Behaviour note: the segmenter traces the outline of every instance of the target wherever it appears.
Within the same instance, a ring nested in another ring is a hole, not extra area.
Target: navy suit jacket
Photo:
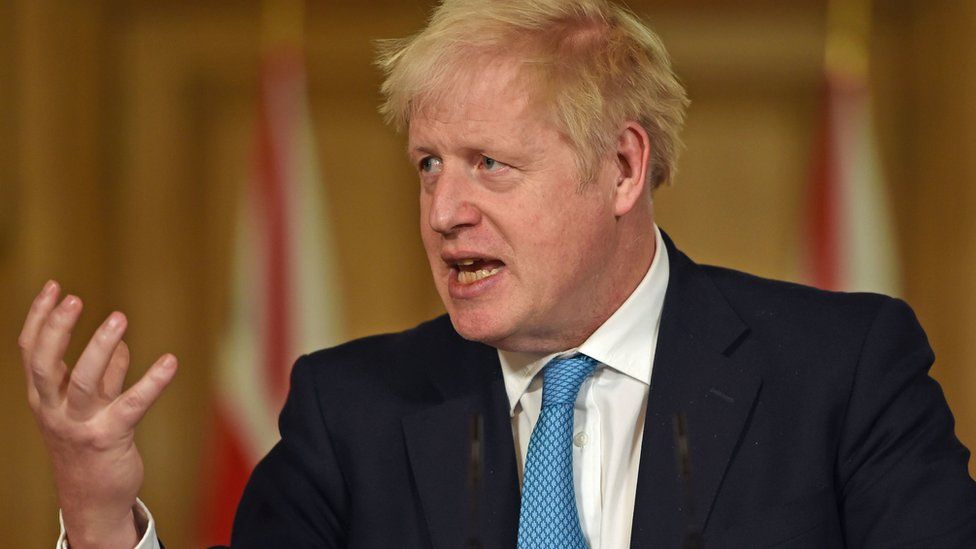
[[[967,472],[968,452],[953,434],[953,419],[938,384],[927,375],[934,356],[912,311],[901,301],[877,295],[830,293],[693,263],[666,238],[671,267],[647,405],[632,532],[633,548],[682,547],[690,523],[709,547],[976,547],[976,485]],[[461,339],[444,316],[405,332],[366,338],[302,357],[294,367],[290,396],[280,418],[281,440],[254,470],[235,518],[231,547],[460,548],[474,531],[485,548],[515,548],[520,496],[508,402],[495,348]],[[481,481],[475,514],[470,511],[471,417],[483,420]],[[679,474],[673,420],[680,412],[686,421],[690,476]]]

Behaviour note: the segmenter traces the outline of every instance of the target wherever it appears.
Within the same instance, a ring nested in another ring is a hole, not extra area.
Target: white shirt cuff
[[[160,549],[160,545],[156,535],[154,519],[148,509],[142,501],[137,498],[136,505],[133,510],[138,530],[144,531],[142,538],[134,549]],[[70,549],[66,534],[62,516],[59,509],[59,514],[60,534],[57,542],[56,549]]]

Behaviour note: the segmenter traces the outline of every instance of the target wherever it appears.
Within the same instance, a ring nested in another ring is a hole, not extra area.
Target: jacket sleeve
[[[324,419],[317,390],[314,369],[307,357],[301,357],[293,367],[290,392],[279,419],[280,440],[254,470],[247,484],[235,517],[231,543],[232,548],[302,547],[337,548],[346,546],[345,529],[348,494]]]
[[[927,374],[935,356],[912,310],[900,300],[887,299],[881,306],[865,338],[851,389],[837,461],[837,483],[847,545],[851,547],[921,546],[947,548],[976,548],[976,485],[967,470],[969,453],[954,435],[954,421],[939,384]]]

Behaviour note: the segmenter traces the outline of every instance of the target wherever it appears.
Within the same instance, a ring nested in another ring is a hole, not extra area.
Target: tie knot
[[[583,354],[578,353],[568,357],[558,357],[551,360],[543,369],[543,407],[555,404],[574,404],[583,381],[591,375],[597,364],[596,360]]]

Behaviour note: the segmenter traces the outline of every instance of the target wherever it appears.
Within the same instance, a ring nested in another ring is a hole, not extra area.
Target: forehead
[[[516,59],[483,56],[470,59],[456,70],[439,79],[438,83],[429,90],[415,98],[411,108],[409,131],[411,141],[425,138],[433,130],[449,127],[461,129],[472,138],[491,137],[480,133],[496,134],[533,132],[552,128],[546,112],[540,108],[531,78]]]

